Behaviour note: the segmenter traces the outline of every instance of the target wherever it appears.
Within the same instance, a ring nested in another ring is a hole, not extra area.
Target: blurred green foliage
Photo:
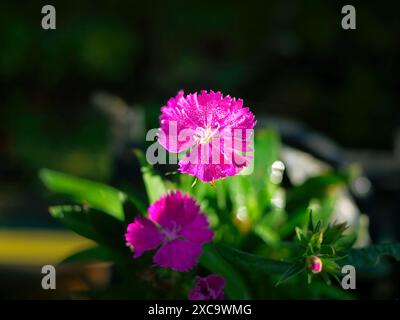
[[[352,175],[334,171],[309,178],[302,185],[286,189],[272,178],[273,163],[280,158],[279,138],[275,132],[259,131],[255,137],[255,147],[256,153],[253,173],[249,175],[240,175],[217,181],[214,187],[209,184],[198,182],[193,185],[194,177],[187,175],[168,175],[169,179],[156,173],[140,151],[135,152],[141,161],[143,178],[149,200],[140,200],[140,195],[124,193],[102,184],[88,181],[45,169],[39,175],[49,190],[67,195],[76,204],[51,207],[50,213],[72,230],[99,243],[100,247],[89,249],[67,258],[65,262],[100,260],[113,261],[122,275],[122,285],[126,286],[132,281],[140,284],[139,289],[134,286],[126,287],[125,291],[111,294],[114,298],[143,297],[143,287],[148,297],[171,298],[184,298],[196,273],[216,273],[225,277],[227,297],[233,299],[270,298],[329,298],[348,299],[354,296],[332,284],[329,275],[340,282],[342,264],[350,263],[360,270],[372,268],[376,274],[390,271],[381,269],[381,256],[388,255],[400,261],[400,244],[389,244],[358,249],[351,249],[357,238],[357,230],[353,228],[349,233],[345,223],[331,225],[330,220],[338,188],[348,183]],[[189,193],[197,200],[215,232],[213,243],[204,245],[199,265],[195,270],[185,274],[150,267],[149,255],[134,261],[123,240],[124,231],[135,215],[148,215],[143,209],[168,191],[177,189]],[[306,258],[317,255],[323,262],[323,270],[319,275],[307,271]],[[156,287],[144,274],[152,273],[153,281],[160,281],[161,285]],[[172,280],[175,286],[162,285]],[[280,202],[274,201],[277,197],[283,197]],[[310,206],[317,208],[310,213]],[[315,206],[316,201],[322,205]]]

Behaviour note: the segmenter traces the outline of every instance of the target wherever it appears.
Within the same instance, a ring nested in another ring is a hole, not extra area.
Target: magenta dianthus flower
[[[189,300],[224,300],[224,291],[225,282],[224,278],[218,275],[210,275],[205,277],[196,277],[195,287],[189,292],[188,297]]]
[[[153,261],[156,265],[182,272],[188,271],[195,266],[202,251],[202,244],[212,241],[214,233],[210,228],[205,215],[201,211],[195,200],[186,194],[183,195],[178,191],[164,196],[150,206],[148,210],[150,219],[143,217],[136,217],[133,222],[128,225],[125,237],[127,243],[133,250],[134,258],[140,257],[144,251],[155,249],[160,247],[154,256]]]
[[[186,156],[179,161],[179,172],[187,173],[196,177],[205,182],[212,182],[218,179],[236,175],[245,167],[249,165],[251,146],[252,131],[256,123],[254,116],[249,110],[249,108],[243,107],[243,100],[224,96],[219,92],[207,91],[185,95],[181,90],[175,98],[170,98],[166,106],[161,108],[162,114],[160,118],[160,129],[158,140],[161,145],[170,152],[175,153],[191,150]]]

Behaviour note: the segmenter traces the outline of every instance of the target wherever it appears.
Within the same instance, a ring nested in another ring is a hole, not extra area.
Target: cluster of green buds
[[[288,280],[288,279],[305,272],[308,278],[310,284],[314,276],[321,276],[330,285],[330,276],[340,282],[338,277],[340,274],[340,266],[337,261],[345,257],[345,251],[353,245],[355,238],[351,235],[344,235],[344,231],[349,228],[346,223],[332,224],[323,227],[321,221],[314,225],[312,217],[312,213],[310,213],[308,225],[306,230],[296,227],[296,250],[294,254],[295,258],[291,262],[291,266],[283,275],[279,281],[278,284]]]

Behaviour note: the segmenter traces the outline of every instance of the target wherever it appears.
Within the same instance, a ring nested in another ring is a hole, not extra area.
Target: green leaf
[[[356,232],[352,232],[352,233],[345,235],[344,235],[335,242],[334,246],[336,251],[348,250],[349,249],[354,245],[356,241],[358,236]]]
[[[318,232],[313,234],[312,235],[309,241],[310,245],[316,250],[318,251],[321,247],[321,246],[323,239],[323,231]]]
[[[322,199],[326,197],[330,188],[342,185],[346,183],[350,180],[350,173],[346,171],[341,172],[329,172],[319,176],[315,176],[308,179],[302,184],[294,187],[288,190],[287,194],[286,203],[286,209],[290,212],[295,211],[299,208],[306,208],[309,204],[312,199]]]
[[[98,242],[102,244],[107,245],[113,248],[113,250],[126,250],[126,242],[124,236],[126,230],[124,226],[120,221],[109,215],[99,210],[88,208],[86,214],[88,219],[88,223],[93,227],[95,231],[98,236]]]
[[[305,230],[307,226],[309,209],[308,211],[307,208],[302,208],[288,216],[288,218],[285,224],[281,226],[280,233],[281,237],[283,238],[287,236],[292,233],[295,228],[300,226],[300,228]]]
[[[395,244],[386,244],[374,245],[366,248],[354,249],[349,250],[347,254],[347,258],[345,259],[343,264],[348,264],[352,265],[357,268],[369,268],[377,266],[379,264],[382,257],[387,256],[394,258],[396,261],[400,261],[400,242]]]
[[[130,223],[138,214],[142,215],[146,215],[147,211],[147,208],[145,204],[142,200],[135,196],[130,195],[132,194],[127,194],[127,200],[124,202],[123,207],[125,219],[125,223]]]
[[[48,208],[51,215],[62,223],[68,228],[80,235],[87,238],[91,239],[95,241],[99,241],[99,237],[92,225],[88,222],[88,218],[86,212],[81,206],[77,205],[66,205],[62,206],[55,206]]]
[[[219,252],[214,245],[210,244],[203,247],[203,253],[200,259],[200,264],[211,272],[222,276],[225,278],[226,284],[225,290],[230,299],[251,299],[250,293],[249,293],[245,283],[242,278],[239,272],[227,261],[221,256]]]
[[[314,229],[314,232],[320,232],[321,228],[321,224],[322,226],[321,221],[320,219],[317,223],[317,224]]]
[[[122,204],[126,197],[124,193],[112,187],[96,182],[76,177],[48,169],[42,169],[39,174],[40,178],[49,190],[58,193],[66,195],[79,202],[86,202],[91,206],[107,213],[119,220],[123,220],[124,216]]]
[[[198,180],[197,177],[193,180],[193,184],[192,182],[191,187],[192,189],[196,184]]]
[[[153,168],[147,161],[142,151],[136,149],[134,152],[138,159],[141,165],[141,169],[144,182],[149,202],[152,203],[156,201],[163,195],[167,193],[167,189],[161,177],[154,172]]]
[[[50,207],[49,211],[53,217],[59,220],[68,228],[84,237],[91,239],[99,243],[111,246],[114,250],[119,249],[126,249],[125,244],[124,235],[125,229],[123,224],[115,218],[99,210],[91,208],[87,208],[77,205],[65,205],[63,206],[58,206]]]
[[[252,196],[256,197],[256,200],[258,211],[261,212],[271,204],[271,200],[273,193],[277,186],[272,183],[270,179],[272,170],[273,163],[279,159],[279,157],[281,146],[279,136],[276,132],[269,130],[259,130],[255,132],[254,143],[254,172],[249,176],[244,176],[249,178],[252,188],[251,192]]]
[[[279,244],[280,236],[279,238],[279,233],[275,230],[268,224],[263,220],[262,220],[254,226],[254,233],[258,235],[265,243],[271,246],[276,246]]]
[[[295,229],[296,234],[297,238],[299,241],[304,243],[307,240],[306,237],[305,237],[303,232],[302,229],[296,226]]]
[[[337,199],[336,196],[330,196],[317,200],[315,198],[315,205],[313,205],[313,200],[310,206],[313,207],[313,211],[314,221],[318,221],[320,223],[321,227],[321,228],[325,228],[329,225],[330,218],[334,210]]]
[[[260,189],[264,187],[266,183],[270,182],[270,177],[272,170],[272,164],[277,161],[279,156],[280,150],[280,142],[278,134],[276,132],[267,130],[260,130],[256,132],[255,138],[255,142],[254,171],[250,178],[253,179],[255,185]]]
[[[312,211],[310,209],[309,215],[308,226],[308,230],[309,232],[313,232],[314,230],[313,219],[312,215]]]
[[[347,229],[348,229],[348,226],[346,222],[343,223],[330,225],[326,228],[326,229],[324,233],[323,244],[333,245],[334,244],[343,236],[343,232]]]
[[[143,201],[136,196],[132,194],[128,194],[126,203],[127,202],[131,203],[141,214],[146,214],[147,212],[147,207]]]
[[[340,272],[340,268],[338,264],[335,261],[335,259],[326,258],[322,258],[323,268],[323,270],[331,274],[332,275],[338,274]]]
[[[328,274],[329,273],[322,272],[321,274],[322,278],[328,286],[332,284],[330,283],[332,283]]]
[[[302,262],[298,262],[289,267],[282,276],[276,284],[276,286],[280,285],[282,283],[287,281],[291,278],[305,271],[305,265],[303,261]]]
[[[94,246],[96,247],[87,248],[72,254],[63,260],[61,263],[78,263],[98,261],[109,261],[111,260],[111,256],[108,249],[103,246]]]
[[[264,257],[244,252],[237,249],[222,245],[217,246],[218,251],[223,258],[234,266],[242,271],[247,273],[260,274],[267,275],[268,277],[272,274],[277,274],[279,275],[283,273],[288,269],[291,264],[286,262],[269,259]]]

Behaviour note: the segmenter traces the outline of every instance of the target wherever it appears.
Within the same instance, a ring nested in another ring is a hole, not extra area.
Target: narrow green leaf
[[[50,208],[49,210],[52,216],[57,219],[68,228],[84,237],[91,239],[99,243],[111,246],[115,249],[125,248],[124,232],[125,230],[124,225],[117,219],[99,210],[91,208],[85,208],[78,205],[65,205],[63,206],[55,206]]]
[[[192,182],[191,187],[192,189],[196,184],[198,180],[197,177],[193,180],[193,184]]]
[[[299,274],[305,271],[305,267],[304,262],[297,262],[288,268],[276,284],[276,286],[280,285],[281,283],[285,282]]]
[[[126,230],[124,226],[120,221],[109,215],[99,210],[89,208],[86,213],[88,220],[89,224],[93,227],[95,231],[98,236],[98,242],[102,244],[107,245],[111,247],[115,250],[119,249],[126,250],[126,242],[124,236]]]
[[[64,259],[61,263],[81,263],[85,262],[102,261],[109,261],[111,260],[111,256],[108,249],[103,246],[96,246],[94,247],[90,247],[74,253]]]
[[[285,272],[291,264],[286,262],[274,260],[241,251],[240,250],[223,245],[218,245],[216,247],[221,256],[227,261],[233,265],[237,268],[245,272],[250,273],[257,273],[270,276],[272,274],[281,274]]]
[[[210,244],[203,247],[203,253],[200,259],[200,264],[211,272],[222,276],[225,278],[226,284],[225,290],[230,299],[249,299],[251,298],[245,283],[242,278],[239,272],[227,261],[222,257],[214,245]]]
[[[256,198],[255,202],[257,205],[257,212],[260,213],[266,208],[271,205],[271,199],[277,186],[271,182],[270,178],[271,176],[273,163],[279,159],[281,144],[279,136],[275,131],[269,130],[259,130],[255,132],[254,143],[254,170],[252,174],[248,176],[246,176],[251,184],[251,187],[250,191],[252,196]]]
[[[131,204],[142,214],[146,214],[147,212],[147,207],[143,201],[136,196],[132,194],[127,194],[127,198],[126,202]]]
[[[309,215],[308,226],[308,230],[309,232],[313,232],[314,230],[313,219],[312,214],[312,210],[310,210]]]
[[[62,206],[55,206],[48,208],[51,215],[62,223],[68,228],[80,235],[87,238],[91,239],[95,241],[99,241],[99,236],[96,232],[92,225],[88,222],[88,217],[85,211],[81,206],[75,205],[66,205]]]
[[[147,161],[142,151],[136,149],[134,152],[138,159],[141,165],[141,169],[144,182],[149,202],[152,203],[156,201],[163,195],[167,193],[167,189],[161,177],[154,172],[153,168]]]
[[[79,202],[87,202],[90,206],[103,211],[120,220],[124,220],[124,216],[122,204],[126,197],[124,193],[112,187],[96,182],[80,178],[59,172],[47,169],[42,169],[39,174],[39,177],[49,190],[58,193],[66,195]]]
[[[329,225],[326,229],[324,233],[323,244],[333,245],[334,244],[343,236],[343,232],[349,227],[345,221],[344,223],[336,224]]]

